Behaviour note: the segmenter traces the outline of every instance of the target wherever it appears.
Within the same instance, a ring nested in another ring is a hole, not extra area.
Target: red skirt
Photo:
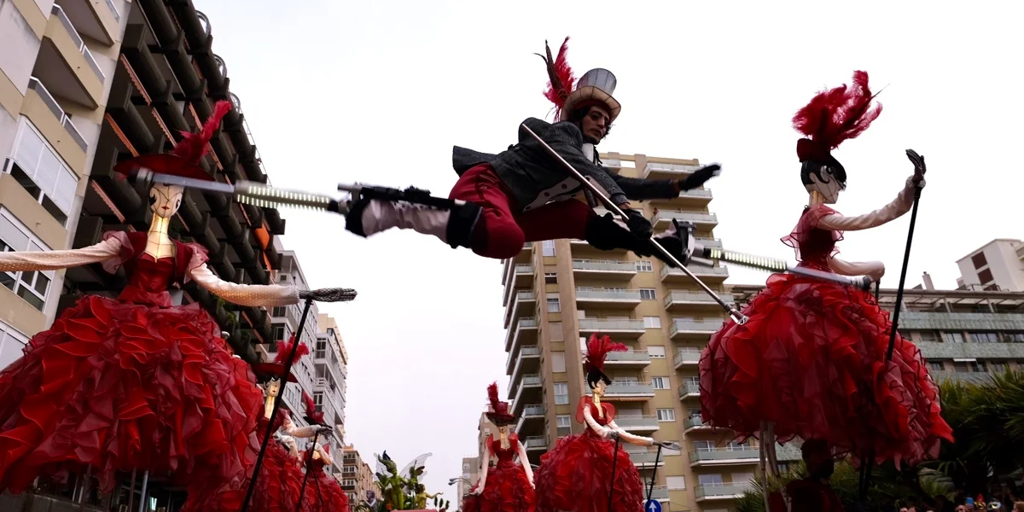
[[[588,429],[585,433],[565,437],[559,440],[555,447],[543,456],[540,467],[535,475],[537,502],[537,509],[542,512],[566,511],[583,512],[607,512],[610,486],[614,486],[612,512],[643,512],[644,487],[637,469],[621,445],[616,452],[614,441],[601,438]],[[615,473],[612,479],[613,460]]]
[[[523,468],[511,461],[499,461],[495,467],[488,470],[485,488],[480,495],[471,495],[463,501],[462,512],[534,512],[536,508],[535,493]]]
[[[257,452],[254,430],[264,400],[245,363],[229,356],[216,324],[197,304],[180,307],[162,308],[121,302],[97,296],[86,296],[60,316],[50,329],[33,336],[23,356],[0,374],[0,489],[22,492],[39,476],[63,479],[70,473],[83,474],[89,467],[107,493],[115,486],[115,472],[136,470],[184,484],[200,478],[225,482],[240,477]]]
[[[838,451],[861,457],[871,449],[879,462],[890,459],[915,463],[937,456],[941,439],[952,441],[952,430],[940,415],[938,388],[928,373],[918,347],[898,336],[891,362],[885,362],[891,327],[888,313],[880,309],[872,296],[864,291],[791,274],[775,274],[744,311],[750,321],[740,326],[730,320],[712,337],[699,362],[702,415],[712,426],[733,429],[741,438],[758,433],[762,421],[773,422],[776,435],[782,443],[794,437],[825,440]]]
[[[250,505],[249,510],[253,512],[294,512],[300,492],[304,474],[300,468],[300,461],[294,457],[280,444],[272,440],[268,446]],[[244,478],[238,478],[226,484],[195,482],[188,490],[189,497],[181,512],[204,512],[208,511],[233,512],[240,510],[250,480],[247,475],[253,470],[250,466]],[[307,487],[304,510],[308,510],[308,504],[312,501]]]
[[[310,475],[303,498],[303,510],[310,512],[349,512],[350,508],[348,497],[341,487],[338,481],[323,470],[314,470],[314,474]]]

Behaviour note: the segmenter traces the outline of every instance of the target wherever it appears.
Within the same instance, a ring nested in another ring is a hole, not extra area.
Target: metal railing
[[[751,483],[747,482],[742,483],[725,483],[703,484],[697,486],[696,493],[696,498],[699,499],[711,497],[722,497],[743,495],[747,491],[752,489]]]
[[[530,449],[544,449],[547,447],[547,443],[545,437],[541,436],[532,436],[525,439],[524,447],[529,450]]]
[[[518,275],[533,274],[533,265],[529,264],[516,264],[514,270],[515,274]]]
[[[673,319],[670,331],[670,337],[680,333],[710,334],[719,330],[723,324],[723,320],[691,320]]]
[[[655,391],[654,385],[647,383],[632,382],[624,383],[615,382],[607,386],[605,392],[605,396],[636,396],[653,395]]]
[[[675,172],[690,173],[695,171],[701,167],[699,165],[679,164],[648,162],[644,168],[644,173],[645,177],[649,173],[658,171],[663,172]]]
[[[676,366],[683,364],[698,364],[701,356],[701,351],[692,347],[677,348],[674,358],[674,362]]]
[[[679,211],[670,211],[660,210],[650,218],[652,224],[663,220],[668,221],[675,219],[682,221],[688,221],[696,224],[703,223],[717,224],[718,222],[716,214],[708,214]]]
[[[82,54],[90,67],[100,80],[101,82],[105,80],[105,75],[99,67],[97,62],[74,26],[64,11],[61,6],[54,4],[51,9],[51,13],[56,16],[64,27],[77,47],[78,51]]]
[[[572,263],[574,270],[606,272],[614,272],[637,273],[636,263],[631,261],[607,260],[596,260],[574,259]]]
[[[733,447],[728,447],[701,448],[689,453],[691,463],[696,462],[710,462],[730,460],[756,460],[759,456],[759,451],[758,447],[741,446]]]
[[[598,288],[580,287],[576,287],[576,294],[577,300],[582,299],[613,301],[641,301],[640,290],[622,290]]]
[[[30,77],[29,87],[37,93],[49,109],[68,132],[76,143],[83,151],[87,151],[88,145],[84,138],[72,122],[70,117],[64,111],[38,78],[34,77]]]
[[[721,276],[728,277],[728,267],[712,267],[701,265],[687,265],[687,267],[695,276]],[[662,266],[661,277],[663,278],[669,275],[678,276],[684,276],[683,272],[679,269],[667,266]]]
[[[532,386],[541,386],[541,376],[538,374],[529,374],[522,377],[521,387]]]
[[[531,405],[526,405],[522,413],[522,417],[533,417],[544,416],[545,412],[545,407],[540,404],[533,404]]]
[[[688,395],[700,395],[700,389],[699,384],[691,382],[687,382],[679,386],[678,391],[680,397],[684,397]]]
[[[610,352],[606,355],[606,362],[649,362],[651,359],[650,354],[646,351],[640,351],[628,350],[630,351]]]
[[[685,429],[697,428],[707,426],[703,420],[700,416],[693,417],[687,418],[684,422]]]
[[[718,303],[705,293],[688,291],[673,291],[665,297],[665,306],[675,303],[704,303],[716,305]],[[728,304],[734,304],[734,298],[727,295],[720,297]]]
[[[586,319],[578,319],[579,331],[595,332],[600,331],[644,331],[645,327],[642,320],[626,320],[604,319],[597,319],[590,318]]]
[[[615,420],[617,425],[626,430],[635,429],[658,429],[659,425],[657,417],[653,416],[641,416],[637,417],[625,416],[618,416]]]

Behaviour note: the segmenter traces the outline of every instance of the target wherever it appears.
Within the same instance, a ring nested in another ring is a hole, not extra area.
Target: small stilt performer
[[[509,412],[509,404],[498,399],[497,383],[488,386],[489,410],[486,414],[488,420],[498,428],[498,437],[490,436],[485,443],[486,447],[481,465],[481,476],[460,509],[466,512],[535,512],[536,506],[532,469],[525,448],[515,432],[508,434],[509,426],[515,423],[516,417]],[[497,463],[494,468],[490,468],[491,456],[497,457]],[[519,464],[515,464],[515,456],[519,456]]]
[[[309,512],[349,512],[349,501],[345,492],[341,489],[339,481],[324,470],[333,464],[328,445],[318,443],[322,436],[329,436],[333,429],[325,423],[323,413],[318,411],[312,398],[307,394],[303,392],[303,400],[306,410],[305,419],[312,428],[318,429],[317,434],[313,436],[310,447],[300,456],[306,468],[300,498],[301,510]]]
[[[593,396],[582,396],[578,406],[576,419],[587,427],[584,433],[561,438],[554,448],[542,456],[536,479],[537,507],[540,512],[568,511],[577,512],[643,512],[644,486],[637,469],[626,452],[620,445],[620,441],[641,446],[660,446],[667,449],[680,450],[678,445],[628,433],[615,424],[615,407],[600,400],[611,380],[603,371],[606,356],[609,352],[628,350],[625,345],[613,342],[608,336],[599,337],[595,334],[588,340],[586,360],[587,382]]]
[[[453,164],[459,178],[447,200],[418,201],[407,192],[369,187],[358,188],[346,217],[346,229],[365,238],[391,228],[409,229],[435,236],[453,247],[467,247],[480,256],[501,259],[519,254],[526,242],[559,239],[583,239],[600,250],[626,249],[645,255],[657,254],[650,246],[651,224],[639,210],[631,209],[629,199],[639,200],[677,197],[681,191],[697,188],[720,171],[717,164],[700,169],[683,180],[645,180],[618,176],[602,166],[594,147],[603,140],[622,108],[613,95],[617,78],[607,69],[590,69],[577,83],[566,60],[568,37],[555,59],[548,48],[546,60],[550,82],[545,96],[555,104],[557,121],[553,124],[532,117],[523,123],[628,214],[627,228],[612,219],[612,215],[598,216],[589,204],[572,199],[583,190],[580,183],[526,130],[519,129],[519,142],[500,154],[492,155],[454,147]],[[661,237],[672,238],[675,232],[671,230]],[[679,248],[678,242],[665,245]]]
[[[799,437],[816,457],[823,450],[837,456],[845,454],[913,464],[937,456],[941,439],[952,440],[952,431],[940,415],[938,388],[930,377],[919,349],[901,337],[889,362],[891,320],[868,291],[805,275],[791,273],[771,275],[765,287],[742,312],[750,319],[742,326],[730,320],[712,337],[699,362],[702,415],[711,426],[733,429],[739,438],[758,435],[773,467],[775,440],[783,442]],[[851,84],[820,93],[794,116],[794,126],[806,136],[797,143],[803,185],[809,193],[809,203],[796,226],[782,241],[796,250],[799,266],[822,273],[848,275],[865,274],[877,282],[885,270],[880,262],[853,263],[838,259],[835,245],[847,230],[864,230],[886,224],[911,210],[916,189],[924,186],[925,160],[912,150],[906,151],[915,169],[893,201],[869,214],[846,218],[831,208],[846,185],[847,172],[831,152],[844,141],[860,135],[882,111],[869,90],[867,73],[857,71]]]

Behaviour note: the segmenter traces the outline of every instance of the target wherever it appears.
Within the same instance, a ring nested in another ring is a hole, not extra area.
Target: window
[[[562,322],[549,322],[549,340],[552,342],[560,342],[564,341],[564,336],[562,328]]]
[[[657,418],[659,422],[675,422],[675,416],[674,409],[669,408],[667,409],[657,409]]]
[[[982,285],[986,285],[994,281],[994,277],[990,268],[986,268],[978,273],[978,278]]]
[[[557,274],[554,272],[547,272],[544,274],[545,282],[548,283],[557,283]]]
[[[656,316],[650,316],[652,317],[645,316],[643,319],[645,329],[657,328],[661,328],[661,318]]]
[[[320,359],[326,358],[326,353],[327,343],[326,339],[317,339],[315,347],[315,355],[314,353],[315,358]]]
[[[558,373],[562,373],[566,372],[565,353],[563,352],[552,352],[551,356],[552,366],[552,372]]]
[[[714,447],[711,441],[703,440],[694,440],[693,444],[695,451],[702,452],[710,452]]]
[[[666,485],[669,490],[686,490],[685,480],[685,476],[671,476],[666,478]]]
[[[546,240],[542,242],[542,255],[546,257],[551,257],[555,256],[555,242],[552,240]]]
[[[568,390],[568,383],[555,382],[554,387],[555,401],[556,405],[566,405],[569,403]]]
[[[272,341],[281,341],[285,340],[285,328],[284,324],[277,323],[272,325]]]
[[[970,361],[954,361],[954,371],[961,373],[974,373],[983,372],[984,370],[980,364],[975,360]]]
[[[28,193],[34,197],[62,226],[66,225],[78,185],[78,178],[68,168],[26,118],[22,117],[10,165],[5,171],[10,173]]]
[[[1021,343],[1024,342],[1024,333],[1018,333],[1004,333],[1004,337],[1007,342]]]
[[[744,484],[753,481],[754,477],[753,473],[732,473],[732,484]]]
[[[993,332],[970,332],[969,335],[972,342],[979,343],[998,343],[999,339],[998,334]]]
[[[556,422],[557,428],[571,428],[571,419],[570,415],[556,415]]]
[[[971,257],[972,262],[975,268],[976,269],[980,269],[987,265],[987,260],[983,252],[979,252]]]
[[[0,370],[6,367],[22,356],[23,350],[28,342],[28,338],[4,322],[0,321]]]
[[[660,390],[669,389],[669,381],[668,377],[652,377],[652,384],[654,388]]]
[[[953,343],[963,343],[964,339],[962,333],[956,332],[944,332],[946,342]]]
[[[653,272],[653,266],[651,260],[637,260],[636,263],[636,268],[638,272]]]
[[[699,481],[701,486],[721,486],[723,483],[722,475],[718,474],[705,474],[698,476]]]
[[[1006,373],[1009,369],[1009,364],[1005,361],[990,361],[988,363],[989,371],[993,373]]]
[[[693,419],[694,418],[701,418],[701,409],[697,408],[690,408],[688,412],[689,418]]]
[[[351,487],[355,487],[356,485],[356,480],[352,479],[345,479],[341,482],[343,486]]]
[[[547,299],[547,312],[552,313],[560,312],[560,306],[559,297],[557,293],[552,294],[548,294]]]
[[[664,346],[648,346],[647,349],[649,356],[653,359],[662,359],[666,358],[666,350]]]
[[[943,371],[944,367],[943,363],[940,361],[930,361],[928,362],[929,366],[930,371]]]
[[[287,306],[277,306],[272,309],[272,316],[275,317],[284,317],[286,314],[286,310]]]
[[[40,311],[44,309],[50,282],[54,276],[54,271],[18,271],[16,272],[0,272],[0,284],[6,287]],[[0,252],[31,251],[49,251],[50,249],[39,240],[6,209],[0,208]]]
[[[642,300],[656,300],[656,289],[649,289],[645,288],[640,290],[640,295]]]
[[[941,342],[941,338],[937,332],[928,330],[930,331],[919,331],[920,338],[922,342]]]

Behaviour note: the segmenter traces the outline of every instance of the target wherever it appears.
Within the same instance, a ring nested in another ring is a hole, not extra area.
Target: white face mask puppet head
[[[832,157],[831,162],[821,162],[810,160],[803,162],[801,172],[801,178],[806,190],[810,193],[816,192],[821,195],[825,204],[835,204],[840,194],[846,187],[846,173],[844,167]]]
[[[180,207],[184,191],[183,187],[174,185],[154,184],[149,191],[149,196],[150,208],[154,215],[164,218],[170,218],[177,212]]]

